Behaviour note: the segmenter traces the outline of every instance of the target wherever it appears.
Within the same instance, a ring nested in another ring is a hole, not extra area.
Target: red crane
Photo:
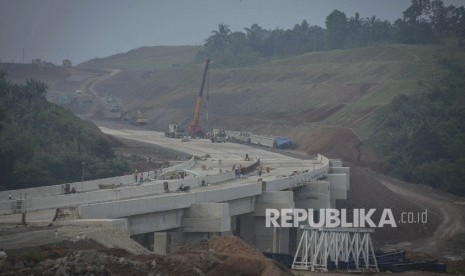
[[[203,137],[204,133],[203,129],[199,126],[200,115],[202,106],[203,98],[203,92],[205,84],[210,59],[207,59],[205,65],[202,81],[194,113],[193,121],[192,122],[188,129],[189,134],[193,137]]]

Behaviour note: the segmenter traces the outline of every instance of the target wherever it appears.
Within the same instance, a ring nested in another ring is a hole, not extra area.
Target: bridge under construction
[[[349,168],[343,166],[341,160],[333,160],[321,155],[306,159],[301,159],[262,148],[233,143],[213,143],[206,139],[193,139],[186,142],[179,139],[165,137],[165,133],[143,130],[120,130],[101,127],[102,131],[113,136],[152,144],[192,156],[189,160],[160,170],[142,172],[143,182],[136,181],[134,174],[123,176],[68,184],[75,189],[77,193],[64,193],[63,185],[58,185],[0,192],[0,223],[19,223],[27,212],[25,220],[30,224],[44,225],[52,223],[63,225],[74,224],[112,228],[121,230],[146,247],[159,254],[168,254],[187,244],[218,235],[235,235],[264,252],[295,254],[303,230],[298,228],[286,228],[266,227],[265,222],[266,209],[300,208],[309,209],[334,208],[337,200],[345,200],[350,187]],[[178,191],[181,185],[191,187],[189,192]]]

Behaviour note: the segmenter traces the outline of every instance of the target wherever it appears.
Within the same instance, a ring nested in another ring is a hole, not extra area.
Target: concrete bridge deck
[[[71,184],[79,190],[74,194],[62,194],[61,185],[0,192],[0,210],[4,215],[0,217],[0,223],[18,221],[17,202],[21,201],[28,211],[28,221],[50,222],[56,208],[73,208],[77,212],[83,223],[95,220],[105,220],[107,224],[123,229],[133,236],[140,236],[160,253],[166,253],[180,244],[193,240],[204,238],[212,234],[234,233],[265,251],[272,247],[275,252],[289,252],[289,233],[282,230],[281,237],[283,244],[279,246],[279,242],[270,247],[270,239],[276,239],[276,230],[270,233],[268,229],[263,229],[265,208],[327,208],[333,206],[336,199],[345,199],[349,183],[349,170],[336,161],[332,167],[326,157],[319,155],[314,159],[304,160],[259,148],[245,145],[229,143],[212,143],[208,140],[198,139],[182,142],[178,139],[167,138],[160,132],[141,130],[120,130],[101,128],[103,132],[118,137],[152,144],[198,157],[165,169],[161,173],[168,173],[173,170],[185,170],[189,175],[183,179],[147,181],[140,185],[136,185],[133,175]],[[269,172],[264,171],[261,177],[254,171],[238,179],[232,170],[233,165],[248,167],[256,163],[260,159],[260,166],[270,168]],[[192,186],[191,191],[187,193],[175,191],[180,184]],[[99,184],[111,184],[119,184],[113,189],[100,189]],[[16,200],[5,200],[9,194],[14,194]],[[17,199],[17,194],[26,195],[27,199]],[[201,187],[202,180],[208,183],[208,187]],[[155,177],[155,172],[150,172],[148,176]],[[245,161],[246,153],[251,161]]]

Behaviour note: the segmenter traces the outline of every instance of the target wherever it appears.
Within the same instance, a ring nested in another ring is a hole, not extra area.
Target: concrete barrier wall
[[[191,168],[195,165],[195,156],[191,156],[193,157],[188,161],[172,166],[165,168],[162,169],[162,174],[177,170],[187,170]]]
[[[35,197],[39,197],[51,195],[59,195],[64,193],[64,184],[57,184],[59,185],[54,185],[22,189],[10,190],[0,192],[0,199],[7,199],[10,194],[15,199],[19,199],[20,197],[24,199],[25,194],[27,194],[27,199]],[[82,191],[82,187],[84,187],[84,191],[90,191],[99,189],[99,184],[125,184],[134,183],[134,175],[124,175],[126,176],[121,176],[102,179],[86,181],[82,182],[77,182],[69,183],[70,187],[74,187],[78,192]]]
[[[210,175],[206,175],[204,179],[209,184],[215,184],[231,180],[235,178],[235,173],[232,171],[228,171],[220,174]]]
[[[247,184],[234,187],[219,187],[215,189],[193,191],[186,193],[183,192],[166,194],[163,196],[157,196],[109,202],[98,203],[79,206],[79,212],[82,218],[116,218],[132,216],[147,213],[158,212],[176,209],[188,208],[194,203],[205,203],[224,202],[235,199],[253,196],[261,194],[261,185],[253,184]]]
[[[323,165],[316,170],[298,174],[290,176],[285,178],[274,180],[268,181],[265,186],[265,191],[276,191],[303,186],[304,185],[309,182],[324,178],[327,174],[329,170],[329,160],[325,157],[319,154],[318,153],[316,160],[319,163]]]
[[[68,206],[73,206],[78,204],[75,200],[84,200],[84,203],[95,202],[100,201],[92,198],[101,198],[102,200],[106,200],[107,195],[92,195],[86,201],[86,197],[79,197],[80,193],[64,195],[63,184],[55,185],[4,191],[0,192],[0,213],[5,214],[12,214],[12,207],[7,203],[2,202],[9,202],[8,198],[10,194],[13,199],[23,199],[27,194],[26,207],[34,210],[50,208],[58,208]],[[110,184],[121,185],[127,185],[135,183],[134,175],[125,175],[116,177],[80,182],[69,183],[70,187],[74,187],[79,192],[83,190],[87,192],[92,191],[100,190],[99,185],[106,185]],[[194,156],[188,161],[162,170],[166,171],[170,171],[178,169],[187,169],[192,168],[195,164],[195,159]],[[153,178],[155,175],[155,171],[150,171],[148,174]],[[108,200],[120,199],[120,197],[110,197]],[[103,193],[108,193],[108,189],[102,189]],[[146,171],[143,177],[147,177],[147,173]],[[163,189],[164,188],[158,189],[161,193]],[[65,196],[65,200],[59,196]],[[155,189],[152,186],[150,190]],[[151,191],[150,193],[155,193],[155,191]],[[56,205],[52,203],[56,201]],[[62,202],[70,202],[67,204]],[[122,191],[118,189],[117,191]]]
[[[311,181],[314,181],[325,177],[328,171],[328,166],[324,166],[316,170],[290,176],[285,178],[269,181],[266,184],[266,191],[277,191],[286,189],[291,188],[299,187]]]
[[[93,191],[85,193],[79,193],[56,195],[37,197],[26,200],[26,208],[31,211],[36,210],[57,208],[72,207],[84,204],[118,200],[135,197],[145,196],[164,193],[163,181],[158,181],[151,184],[111,189],[105,189]],[[0,209],[3,214],[10,214],[14,212],[13,205],[0,205],[1,209]],[[172,180],[171,185],[177,188],[180,184],[174,184]],[[174,181],[177,183],[180,181]]]
[[[188,178],[175,181],[169,182],[169,187],[170,191],[174,191],[182,184],[185,186],[191,186],[191,188],[198,187],[202,186],[201,185],[202,180],[206,180],[204,181],[209,185],[217,184],[234,179],[235,177],[234,172],[230,171],[227,171],[220,174],[210,175],[205,175],[199,176],[192,178]]]
[[[26,200],[26,208],[31,211],[36,210],[56,208],[72,207],[84,204],[118,200],[136,197],[146,196],[165,193],[163,182],[168,182],[168,187],[170,191],[176,191],[181,184],[192,188],[200,186],[202,180],[205,179],[208,184],[215,184],[230,180],[235,178],[234,172],[229,171],[221,174],[175,180],[159,180],[152,183],[148,182],[142,185],[109,189],[101,189],[83,193],[63,194],[38,197],[34,197]],[[0,214],[13,214],[16,200],[6,201],[0,201]]]

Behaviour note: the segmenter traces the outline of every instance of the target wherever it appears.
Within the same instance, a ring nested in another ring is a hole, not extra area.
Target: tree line
[[[446,71],[435,81],[422,85],[422,89],[411,95],[400,95],[376,115],[372,123],[373,135],[369,142],[381,153],[391,166],[391,172],[397,176],[412,182],[423,183],[456,194],[465,195],[465,186],[462,182],[465,178],[465,87],[465,67],[453,57],[441,57],[438,61]]]
[[[291,29],[284,30],[279,28],[272,30],[265,29],[256,24],[244,29],[244,32],[232,32],[227,24],[220,24],[205,41],[203,49],[197,53],[197,59],[203,60],[210,56],[217,64],[225,66],[238,66],[257,63],[269,57],[296,55],[309,52],[358,47],[384,43],[401,43],[414,44],[437,43],[442,37],[455,37],[458,45],[463,46],[463,40],[465,36],[465,7],[445,6],[441,0],[412,0],[410,6],[403,12],[403,16],[392,23],[386,20],[381,20],[375,16],[363,18],[357,13],[349,19],[343,11],[335,10],[326,17],[325,28],[316,25],[310,26],[306,20],[296,25]]]
[[[33,80],[27,80],[25,84],[12,84],[7,81],[5,72],[0,72],[0,189],[15,189],[64,183],[99,178],[121,175],[128,171],[128,165],[121,162],[115,156],[110,142],[93,124],[81,120],[68,111],[47,101],[46,97],[47,87],[45,83]]]

